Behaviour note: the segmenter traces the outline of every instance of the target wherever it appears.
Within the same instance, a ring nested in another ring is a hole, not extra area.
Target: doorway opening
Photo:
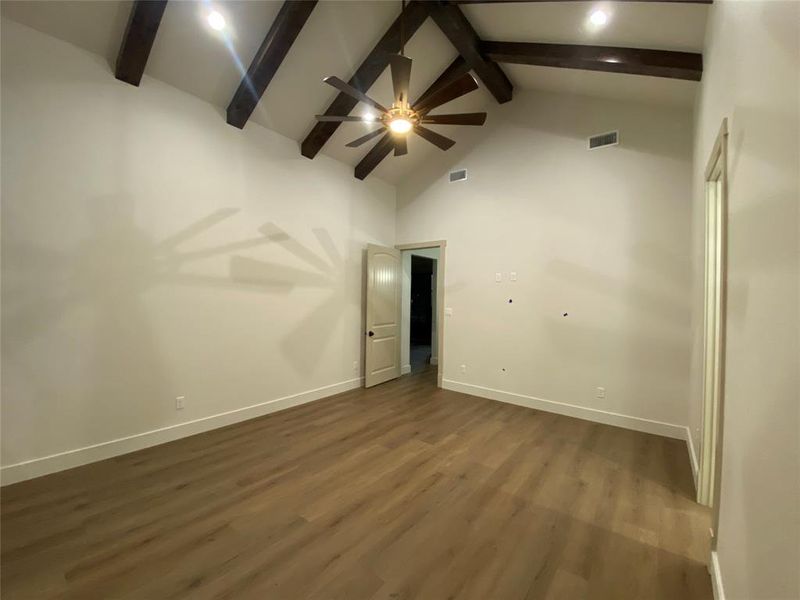
[[[719,512],[720,466],[722,455],[722,418],[724,398],[725,312],[726,280],[727,183],[726,179],[727,143],[727,120],[723,120],[717,139],[708,162],[705,174],[705,203],[706,207],[705,232],[705,284],[704,317],[703,400],[703,420],[700,468],[698,482],[698,502],[712,507],[712,551],[715,547]]]
[[[414,341],[414,360],[421,373],[436,374],[437,387],[442,387],[443,341],[445,240],[421,243],[399,245],[393,248],[368,244],[365,252],[364,311],[365,318],[363,355],[364,359],[364,386],[368,388],[397,378],[411,372],[412,329],[411,322],[412,256],[427,259],[427,263],[415,261],[415,294],[420,309],[415,308]]]
[[[396,247],[401,250],[402,278],[401,301],[401,371],[402,375],[428,373],[436,373],[439,386],[441,386],[442,338],[444,259],[445,242],[436,242],[401,245]]]
[[[403,318],[403,326],[408,328],[407,349],[403,348],[402,354],[404,362],[403,373],[419,373],[437,364],[436,339],[436,277],[438,258],[438,248],[414,251],[405,251],[403,259],[404,268],[409,270],[403,275],[408,288],[408,297],[404,294],[403,314],[408,313],[408,322]],[[403,336],[404,346],[407,339]],[[404,305],[407,299],[408,306]]]

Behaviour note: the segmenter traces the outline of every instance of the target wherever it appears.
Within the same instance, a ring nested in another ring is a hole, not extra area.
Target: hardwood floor
[[[154,448],[2,489],[2,597],[6,600],[21,598],[120,599],[228,598],[235,599],[406,599],[659,598],[681,600],[713,597],[706,568],[708,513],[695,502],[685,443],[436,389],[433,370],[366,390],[355,391]]]

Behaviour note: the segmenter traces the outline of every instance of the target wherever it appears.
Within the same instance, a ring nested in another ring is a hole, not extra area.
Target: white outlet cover
[[[452,316],[453,314],[453,309],[450,307],[445,307],[444,312],[445,316]]]
[[[512,271],[511,273],[510,271],[510,281],[514,282],[517,281],[517,273]]]
[[[500,272],[496,272],[495,275],[495,280],[498,284],[499,283],[502,281],[502,273]]]

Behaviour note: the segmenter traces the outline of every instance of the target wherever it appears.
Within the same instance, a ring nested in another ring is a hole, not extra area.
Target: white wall
[[[250,122],[243,132],[226,124],[223,111],[147,76],[138,89],[115,80],[104,59],[5,19],[2,23],[2,465],[12,465],[330,386],[298,398],[302,400],[359,385],[353,362],[362,360],[362,250],[367,242],[394,245],[394,189],[378,180],[356,181],[350,168],[320,155],[313,162],[300,156],[296,143]],[[4,482],[136,447],[129,442],[4,471]],[[213,421],[146,438],[152,443],[221,423]],[[175,396],[186,395],[186,408],[176,412]],[[251,410],[225,419],[245,418],[259,412]]]
[[[398,191],[398,243],[427,239],[447,239],[444,305],[454,310],[444,321],[445,348],[444,375],[448,387],[672,435],[685,436],[690,351],[691,111],[644,106],[572,96],[515,91],[515,100],[492,112],[487,126],[477,133],[479,141],[470,152],[460,145]],[[621,146],[587,152],[587,136],[619,128]],[[447,183],[447,167],[468,167],[468,181]],[[578,408],[541,404],[537,399],[574,405]],[[604,400],[595,399],[597,386],[607,388]],[[508,281],[511,270],[518,274],[518,282]],[[503,273],[503,283],[495,283],[495,272]]]
[[[410,372],[410,310],[411,288],[411,259],[412,255],[434,259],[434,282],[436,281],[440,251],[438,247],[401,251],[403,279],[402,277],[401,301],[401,369],[404,374]],[[432,365],[437,360],[438,346],[437,324],[438,316],[436,292],[436,285],[434,284],[433,289],[432,320],[431,353]]]
[[[698,451],[702,401],[704,168],[722,119],[729,118],[729,204],[727,342],[718,559],[727,600],[799,598],[800,500],[798,441],[800,436],[798,364],[799,297],[798,210],[800,199],[800,3],[793,1],[716,1],[710,8],[702,89],[696,109],[694,208],[694,276],[693,311],[694,331],[690,417]]]

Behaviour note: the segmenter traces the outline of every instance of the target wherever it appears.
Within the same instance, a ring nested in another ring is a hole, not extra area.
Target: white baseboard
[[[404,364],[401,368],[401,375],[409,374],[411,371],[411,365],[409,364],[405,365]]]
[[[699,471],[699,463],[692,437],[690,428],[686,426],[685,431],[686,441],[692,470],[695,487],[695,491],[697,491]]]
[[[230,411],[133,435],[2,467],[0,471],[0,480],[3,486],[128,453],[250,419],[303,404],[360,387],[364,378],[353,379]]]
[[[715,600],[725,600],[725,596],[717,551],[711,551],[710,558],[709,571],[711,578],[713,595]]]
[[[686,427],[654,420],[647,419],[559,402],[516,393],[503,391],[485,387],[444,379],[442,386],[446,389],[544,411],[634,430],[682,440],[686,439]]]

